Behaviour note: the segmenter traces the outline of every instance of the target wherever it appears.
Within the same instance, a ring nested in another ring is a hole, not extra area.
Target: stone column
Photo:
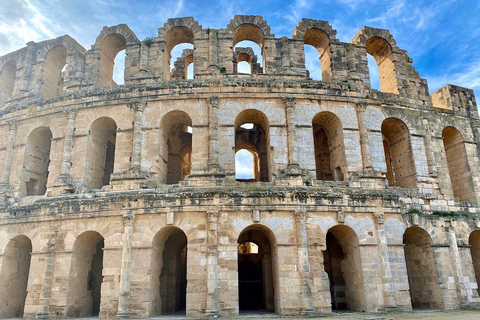
[[[288,162],[288,166],[298,166],[298,154],[296,148],[296,133],[294,121],[294,114],[296,103],[296,99],[293,97],[284,97],[283,100],[285,104],[285,112],[287,128],[287,142]]]
[[[427,118],[422,118],[421,120],[424,130],[425,134],[424,135],[424,141],[426,154],[427,162],[429,173],[431,175],[437,175],[436,159],[433,151],[434,149],[432,143],[432,139],[430,134],[430,130],[428,120]]]
[[[467,294],[468,288],[466,287],[461,258],[458,247],[457,240],[454,227],[451,225],[451,221],[446,221],[446,227],[448,243],[450,247],[451,258],[452,262],[452,266],[454,273],[455,282],[457,291],[457,295],[460,306],[469,304],[469,298]]]
[[[218,97],[215,96],[208,99],[209,109],[209,133],[208,156],[208,166],[218,166],[218,154],[219,150],[218,133],[218,106],[219,102]]]
[[[364,121],[364,117],[367,105],[366,103],[357,103],[356,111],[358,124],[360,141],[360,145],[362,157],[363,170],[370,170],[373,168],[367,146],[368,144],[368,133]]]
[[[383,297],[384,309],[389,310],[396,309],[397,307],[395,295],[395,289],[389,257],[389,251],[386,232],[384,228],[384,212],[375,212],[374,217],[376,221],[377,231],[377,236],[378,252],[380,260],[380,271],[382,276],[383,288]]]
[[[35,318],[40,319],[49,319],[49,309],[52,286],[54,273],[55,257],[55,249],[56,241],[52,239],[47,244],[48,247],[47,250],[44,254],[45,272],[44,274],[42,288],[39,301],[38,311]]]
[[[34,83],[30,84],[31,80],[36,80],[31,78],[33,69],[33,65],[35,61],[36,52],[35,47],[35,42],[32,41],[27,43],[27,50],[24,64],[23,65],[25,70],[21,76],[22,81],[20,87],[20,92],[22,96],[25,94],[35,94],[35,90],[29,90],[31,86],[40,88],[39,84]]]
[[[1,184],[5,186],[8,186],[10,177],[12,162],[13,152],[15,141],[16,134],[18,125],[16,120],[10,120],[9,122],[8,120],[9,128],[9,138],[6,151],[5,157],[5,161],[3,171]]]
[[[206,315],[211,316],[217,316],[219,312],[218,307],[218,301],[217,292],[218,284],[217,273],[218,251],[217,223],[219,212],[215,210],[213,211],[207,211],[207,248],[208,246],[207,255],[207,302]]]
[[[120,288],[118,304],[117,318],[129,318],[130,316],[129,310],[130,292],[130,279],[132,263],[131,250],[132,244],[133,226],[135,215],[132,213],[128,213],[123,216],[124,227],[123,242],[122,257],[120,277]]]
[[[310,282],[310,268],[308,247],[305,220],[306,222],[306,211],[303,209],[294,211],[296,223],[296,235],[298,247],[298,255],[300,279],[301,291],[300,289],[302,305],[303,303],[301,314],[308,314],[313,313],[312,296],[311,290],[312,286]]]
[[[133,157],[132,168],[136,168],[141,169],[141,162],[142,140],[143,117],[143,105],[136,104],[134,107],[135,113],[134,121],[133,144]]]
[[[67,124],[64,144],[63,153],[63,159],[61,171],[61,176],[68,176],[70,169],[72,165],[71,161],[71,157],[73,146],[73,139],[75,120],[77,114],[77,110],[73,109],[68,109],[64,111],[67,113]]]

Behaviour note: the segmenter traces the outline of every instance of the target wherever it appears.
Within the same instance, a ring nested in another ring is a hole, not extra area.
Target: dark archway
[[[471,234],[469,238],[469,243],[471,252],[473,267],[474,267],[475,277],[477,283],[477,287],[480,283],[480,230],[476,230],[471,233]],[[480,291],[478,287],[477,290],[480,295]]]
[[[178,228],[174,227],[168,227],[161,230],[155,237],[153,243],[152,276],[152,307],[150,312],[150,316],[178,313],[185,313],[186,309],[187,268],[187,238],[184,232]]]
[[[101,288],[103,280],[103,259],[104,239],[98,232],[92,231],[88,231],[81,234],[76,240],[73,247],[72,260],[72,264],[70,278],[69,297],[67,303],[66,316],[75,318],[93,316],[99,315],[101,304]]]
[[[273,244],[271,240],[272,236],[270,231],[263,227],[255,225],[244,230],[240,235],[238,239],[238,276],[239,298],[239,308],[240,312],[254,310],[262,310],[275,311],[275,297],[274,293],[275,289],[274,272],[273,268],[274,264]]]
[[[405,256],[412,306],[415,309],[443,309],[443,302],[440,287],[437,281],[438,277],[438,273],[435,261],[434,253],[432,247],[432,241],[429,234],[423,229],[419,227],[410,227],[405,232],[403,238]]]
[[[333,226],[327,233],[326,238],[326,245],[327,249],[324,252],[324,267],[329,277],[332,307],[333,310],[341,310],[366,311],[366,303],[363,282],[363,273],[361,263],[360,251],[358,245],[358,238],[356,234],[350,227],[342,225]]]
[[[25,184],[25,195],[29,196],[36,195],[45,195],[47,188],[47,184],[49,173],[50,156],[52,136],[51,130],[47,127],[39,127],[31,132],[27,139],[25,147],[23,180]]]
[[[3,318],[23,317],[26,297],[27,295],[27,287],[31,260],[32,244],[30,239],[23,235],[15,237],[9,241],[5,250],[0,277],[0,317]]]

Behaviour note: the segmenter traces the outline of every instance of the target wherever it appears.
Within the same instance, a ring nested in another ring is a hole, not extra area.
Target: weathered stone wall
[[[192,17],[169,19],[152,42],[140,42],[126,24],[104,28],[89,51],[68,36],[35,43],[0,58],[0,294],[2,300],[0,317],[77,317],[98,314],[101,318],[154,316],[183,309],[189,317],[237,315],[245,306],[246,279],[253,276],[261,293],[255,307],[286,315],[327,313],[336,308],[370,312],[422,308],[452,308],[479,306],[478,284],[480,271],[480,179],[479,162],[480,124],[473,90],[448,85],[429,96],[426,80],[420,78],[406,52],[397,47],[392,35],[386,30],[364,27],[350,43],[339,42],[328,22],[303,18],[290,37],[275,38],[261,16],[235,16],[224,30],[203,29]],[[242,148],[257,154],[258,181],[236,180],[235,153]],[[308,79],[302,46],[311,45],[318,49],[323,82]],[[114,55],[126,49],[125,85],[117,87],[112,78]],[[371,90],[366,53],[373,55],[380,68],[381,91]],[[193,43],[194,49],[185,52],[170,71],[171,50],[179,43]],[[262,49],[262,68],[250,48],[234,48],[242,40],[255,41]],[[239,256],[238,245],[248,241],[257,244],[260,253]],[[237,74],[238,61],[249,61],[253,74]],[[186,79],[185,67],[194,63],[194,79]],[[244,274],[244,265],[252,269]]]

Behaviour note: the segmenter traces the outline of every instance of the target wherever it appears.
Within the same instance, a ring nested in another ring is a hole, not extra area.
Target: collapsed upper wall
[[[276,38],[267,22],[260,16],[236,15],[224,29],[205,29],[192,17],[168,19],[164,26],[158,29],[158,37],[141,42],[126,24],[103,28],[91,49],[87,51],[72,38],[67,35],[38,43],[30,42],[24,48],[0,57],[0,106],[35,99],[47,100],[60,97],[66,93],[117,86],[113,78],[115,56],[124,49],[126,53],[124,73],[125,86],[185,79],[184,69],[192,62],[194,78],[201,79],[216,77],[238,77],[237,63],[244,61],[250,64],[253,75],[265,79],[269,77],[310,80],[305,65],[304,45],[314,46],[318,51],[323,82],[347,84],[350,90],[366,91],[371,90],[367,54],[373,55],[379,68],[381,91],[430,105],[427,81],[421,78],[412,65],[412,60],[405,51],[398,48],[394,39],[388,30],[363,27],[350,43],[340,42],[336,37],[336,32],[327,21],[302,19],[293,32],[291,37]],[[193,51],[178,61],[176,70],[171,70],[171,51],[177,45],[183,43],[193,44]],[[235,46],[245,40],[254,41],[260,48],[262,56],[257,57]]]

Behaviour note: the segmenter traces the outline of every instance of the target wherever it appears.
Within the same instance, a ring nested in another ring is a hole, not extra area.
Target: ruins
[[[480,280],[480,122],[473,91],[449,84],[429,95],[427,81],[419,77],[407,52],[399,48],[388,30],[363,27],[350,43],[340,42],[329,22],[302,18],[290,37],[276,38],[262,16],[235,16],[224,29],[203,28],[193,17],[168,19],[155,38],[140,41],[126,24],[103,28],[89,51],[68,35],[35,43],[0,57],[0,318],[73,318],[97,315],[101,318],[143,318],[172,313],[193,317],[237,315],[246,310],[266,310],[282,315],[301,315],[346,310],[370,312],[421,309],[450,309],[480,306],[478,287]],[[322,80],[313,80],[305,65],[304,45],[318,49]],[[245,178],[237,175],[235,155],[243,150],[252,156],[252,176]],[[113,80],[115,56],[124,49],[126,53],[123,86]],[[366,55],[372,55],[380,73],[380,90],[372,89]],[[171,50],[183,42],[194,46],[173,58]],[[262,54],[240,44],[246,40],[257,43]],[[239,72],[242,62],[250,67],[250,73]]]

